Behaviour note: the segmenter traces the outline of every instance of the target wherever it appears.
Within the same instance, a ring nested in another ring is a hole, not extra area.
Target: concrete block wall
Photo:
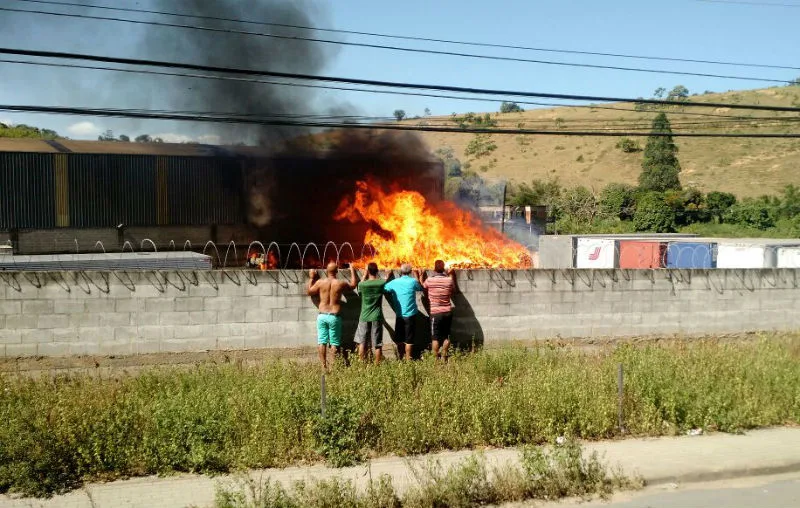
[[[163,352],[304,347],[316,345],[316,307],[305,293],[306,273],[297,271],[228,271],[196,272],[100,272],[0,273],[0,356],[128,355]],[[763,270],[499,270],[459,271],[458,278],[459,291],[455,296],[454,338],[460,342],[488,342],[498,339],[531,339],[559,337],[600,337],[719,333],[767,330],[800,330],[800,269],[767,269]],[[352,340],[361,302],[357,294],[348,294],[344,306],[345,338]],[[389,328],[393,327],[394,314],[385,306]],[[427,327],[421,315],[418,329],[425,335]]]
[[[209,225],[191,226],[132,227],[124,229],[121,242],[118,230],[114,228],[65,228],[25,230],[18,231],[15,249],[18,254],[43,254],[57,252],[76,252],[76,247],[81,252],[92,252],[100,248],[95,246],[99,240],[106,250],[119,252],[123,247],[124,242],[130,242],[135,251],[142,250],[142,241],[146,239],[154,243],[159,250],[169,249],[173,241],[178,250],[182,250],[186,241],[190,241],[194,248],[201,248],[210,240],[215,241],[221,249],[232,240],[240,244],[249,243],[247,239],[255,237],[253,232],[247,225],[235,224],[233,225],[219,225],[215,228]],[[6,243],[12,236],[7,232],[0,232],[0,243]],[[152,250],[152,244],[145,242],[144,250]]]

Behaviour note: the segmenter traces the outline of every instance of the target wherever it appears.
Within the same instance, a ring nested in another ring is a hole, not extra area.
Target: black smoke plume
[[[416,135],[352,130],[329,132],[306,128],[221,124],[211,127],[223,145],[259,144],[258,154],[245,158],[245,188],[235,190],[246,194],[248,222],[260,229],[258,237],[294,241],[319,241],[353,239],[360,233],[347,231],[344,225],[330,224],[340,199],[354,192],[356,181],[370,175],[384,183],[398,183],[432,197],[441,196],[443,175],[431,161],[425,144]],[[94,54],[307,74],[323,74],[339,52],[335,45],[242,34],[31,15],[0,16],[0,40],[14,46]],[[58,86],[45,88],[58,105],[144,109],[204,113],[209,112],[261,116],[321,114],[354,114],[360,108],[324,97],[313,88],[248,82],[242,79],[216,80],[93,71],[70,71],[30,68],[21,70],[29,82],[53,82]],[[215,18],[240,19],[305,27],[330,26],[326,9],[317,2],[295,0],[154,0],[135,4],[146,9]],[[217,20],[123,13],[87,8],[47,6],[47,10],[294,36],[319,36],[312,30],[236,23]],[[209,135],[209,124],[191,128],[184,124],[149,124],[147,134],[154,134],[151,125],[166,125]],[[124,125],[131,138],[145,132],[140,121],[126,120]],[[59,47],[52,48],[52,34],[60,34]],[[96,5],[117,5],[106,0],[97,0]]]

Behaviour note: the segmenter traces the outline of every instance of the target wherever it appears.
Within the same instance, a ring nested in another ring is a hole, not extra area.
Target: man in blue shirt
[[[412,277],[412,266],[406,263],[401,266],[401,277],[388,282],[384,287],[387,298],[396,314],[395,331],[395,342],[397,343],[399,355],[404,355],[406,360],[411,360],[415,341],[415,317],[419,312],[416,299],[416,293],[424,290],[419,279],[419,272],[414,269]]]

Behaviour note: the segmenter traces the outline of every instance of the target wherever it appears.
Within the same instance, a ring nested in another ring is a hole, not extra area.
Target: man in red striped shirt
[[[452,310],[451,299],[455,288],[454,273],[452,269],[445,272],[445,265],[443,260],[436,260],[434,266],[434,274],[430,277],[425,279],[423,285],[430,304],[430,316],[433,354],[437,360],[440,356],[440,342],[442,346],[442,357],[446,360],[448,349],[450,345],[450,334],[452,322]]]

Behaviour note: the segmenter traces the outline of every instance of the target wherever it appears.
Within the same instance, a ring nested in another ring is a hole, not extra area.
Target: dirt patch
[[[0,375],[17,374],[34,377],[45,375],[76,374],[87,374],[100,377],[110,377],[122,375],[134,375],[144,370],[161,367],[178,367],[193,368],[203,365],[231,364],[241,366],[255,366],[263,362],[281,359],[299,362],[317,362],[317,351],[315,347],[298,348],[192,352],[182,353],[163,353],[122,356],[37,357],[0,359]],[[620,338],[565,339],[559,338],[544,340],[510,340],[494,341],[485,346],[488,351],[511,347],[535,348],[540,347],[550,347],[569,350],[577,350],[591,354],[601,354],[611,347],[623,344],[659,344],[680,341],[713,340],[751,340],[764,336],[758,333],[740,333],[742,334],[687,336],[678,335],[668,336],[647,336]],[[391,361],[394,357],[392,345],[386,345],[383,352]]]

